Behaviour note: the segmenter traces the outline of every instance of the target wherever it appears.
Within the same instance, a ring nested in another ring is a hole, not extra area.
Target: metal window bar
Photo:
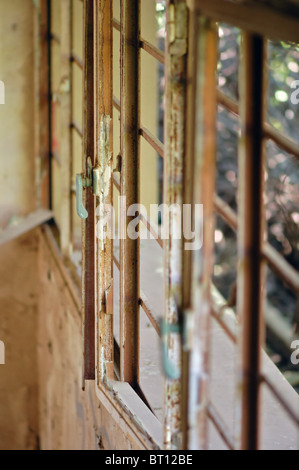
[[[64,72],[68,71],[70,81],[65,89],[69,92],[71,85],[72,67],[76,66],[83,71],[84,91],[83,128],[73,119],[71,97],[68,93],[68,107],[65,105],[65,122],[69,139],[73,131],[83,139],[83,177],[87,174],[89,157],[93,169],[105,172],[108,168],[112,176],[112,59],[112,2],[101,0],[85,0],[83,13],[84,31],[84,57],[83,61],[72,52],[70,20],[72,11],[70,0],[64,0],[65,4],[60,19],[62,24],[68,12],[67,21],[61,29],[61,35],[53,34],[46,37],[59,44],[61,52],[64,41],[63,66]],[[113,296],[112,273],[112,243],[96,239],[96,229],[99,214],[94,208],[112,202],[112,184],[105,200],[97,195],[96,202],[90,187],[83,191],[83,201],[88,213],[88,218],[82,222],[82,303],[84,363],[83,368],[83,389],[85,380],[96,380],[99,388],[115,378],[113,367],[113,352],[115,345],[113,339],[113,319],[112,302]],[[144,294],[136,296],[138,309],[142,307],[158,333],[159,329],[157,317],[150,307]],[[126,2],[127,16],[127,31],[124,26],[124,39],[130,32],[130,14],[135,2]],[[151,408],[139,386],[138,380],[127,381],[133,385],[138,394],[152,412]],[[72,168],[70,159],[64,163],[56,151],[55,157],[53,152],[53,157],[63,165],[69,165],[68,172]],[[127,50],[127,54],[129,74],[132,69],[130,62],[130,57],[134,59],[134,51]],[[135,119],[135,114],[128,114],[124,120]],[[61,106],[60,88],[56,94]],[[138,141],[141,134],[138,126],[136,126]],[[69,183],[68,191],[70,195],[74,190]],[[94,140],[95,133],[103,138]],[[136,329],[136,338],[138,329],[132,322],[132,327]],[[135,355],[138,361],[139,350]],[[65,7],[69,1],[69,10]],[[126,142],[128,152],[130,144]],[[139,368],[135,368],[137,376]],[[129,174],[132,167],[128,166]],[[130,82],[128,77],[126,85]],[[137,47],[139,51],[139,41]]]
[[[62,252],[65,256],[69,256],[70,252],[71,230],[71,201],[70,197],[71,177],[72,162],[71,135],[71,127],[70,127],[72,112],[71,81],[71,65],[70,61],[72,36],[72,15],[71,0],[61,0],[61,22],[60,30],[61,34],[60,47],[61,60],[60,69],[61,78],[59,87],[60,105],[61,120],[60,137],[61,176],[61,205],[60,209],[61,213],[60,241],[60,245]]]
[[[185,396],[188,426],[184,428],[185,433],[184,440],[186,448],[207,450],[208,444],[209,362],[210,317],[212,312],[211,289],[211,281],[213,265],[214,238],[214,212],[213,197],[215,190],[216,147],[216,74],[218,54],[218,39],[216,23],[204,17],[195,15],[193,29],[195,34],[193,55],[189,58],[192,71],[192,61],[195,61],[195,99],[194,120],[190,117],[191,134],[194,140],[191,149],[194,156],[192,183],[194,203],[203,205],[204,222],[202,226],[200,220],[195,220],[195,229],[197,233],[203,232],[203,245],[201,250],[192,251],[190,307],[192,318],[192,324],[190,328],[188,373],[186,379],[188,392]],[[191,330],[196,332],[192,337]],[[197,364],[200,357],[201,365]]]
[[[106,214],[106,206],[112,206],[113,196],[112,177],[106,182],[106,175],[112,175],[112,168],[113,160],[112,156],[113,148],[112,123],[113,108],[112,87],[112,79],[113,75],[112,64],[112,1],[94,0],[95,30],[95,88],[96,92],[95,101],[95,129],[97,137],[95,145],[95,159],[94,166],[99,172],[101,176],[101,186],[99,194],[96,194],[96,222],[96,309],[96,378],[98,386],[114,378],[113,361],[114,342],[113,337],[113,240],[109,237],[102,236],[98,226],[104,218],[112,218],[112,214]]]
[[[238,236],[238,283],[237,306],[241,321],[239,378],[241,382],[236,385],[241,391],[241,450],[257,450],[259,445],[259,425],[260,403],[259,394],[260,390],[261,348],[263,344],[263,297],[264,291],[263,266],[261,251],[264,236],[263,189],[264,172],[262,126],[264,114],[264,66],[265,62],[264,47],[264,40],[259,36],[249,33],[243,33],[240,78],[241,137],[239,152],[239,208],[238,215],[239,219]]]
[[[275,271],[277,275],[287,283],[297,296],[299,292],[299,273],[283,258],[281,254],[274,249],[267,241],[264,241],[260,248],[260,263],[264,260]],[[262,121],[260,124],[260,139],[271,140],[280,148],[290,154],[298,158],[299,156],[299,145],[283,134],[272,127],[269,123]],[[253,395],[253,400],[256,400],[259,387],[262,383],[266,385],[276,399],[278,400],[294,423],[298,426],[298,415],[276,388],[274,384],[271,384],[267,378],[259,374],[254,380],[255,384]],[[228,224],[234,230],[238,231],[238,217],[228,205],[216,195],[214,201],[216,211]],[[255,411],[252,418],[255,422],[254,426],[256,430],[251,429],[251,437],[247,426],[243,425],[243,444],[244,448],[252,446],[257,447],[258,432],[257,411]],[[239,104],[218,89],[218,103],[239,117]],[[251,422],[250,426],[254,425]],[[247,436],[246,433],[246,426],[247,428]]]
[[[51,86],[51,56],[50,33],[51,29],[50,10],[50,0],[43,0],[40,5],[39,43],[39,55],[40,59],[39,72],[39,93],[40,97],[39,112],[39,141],[41,162],[40,173],[40,190],[41,204],[43,208],[52,208],[51,195],[51,168],[50,164],[51,148],[51,108],[50,104]]]
[[[82,302],[83,339],[84,363],[83,380],[95,380],[95,272],[95,200],[92,192],[92,188],[88,188],[84,191],[85,205],[88,214],[88,218],[82,221],[82,293],[83,291]],[[93,0],[85,0],[83,13],[84,23],[84,34],[83,85],[83,158],[82,163],[84,175],[87,175],[87,160],[89,156],[93,167],[95,164],[94,133],[95,128],[94,115],[94,103],[95,99],[94,92],[94,45],[95,41],[94,34],[94,4]]]
[[[121,145],[122,164],[121,179],[121,195],[126,197],[125,217],[125,227],[121,226],[121,233],[126,230],[133,217],[127,216],[127,210],[131,205],[140,203],[140,162],[139,135],[140,95],[140,51],[139,47],[140,33],[140,0],[121,0],[121,6]],[[120,372],[121,380],[127,382],[134,388],[139,382],[139,320],[140,308],[139,302],[140,280],[140,248],[139,237],[135,241],[127,237],[120,241],[120,341]]]
[[[245,83],[246,90],[241,119],[246,123],[253,119],[256,125],[254,135],[245,132],[247,171],[257,172],[260,184],[256,193],[256,180],[242,189],[250,204],[245,204],[238,216],[216,195],[211,198],[213,183],[215,140],[213,126],[216,101],[237,115],[240,105],[217,89],[214,79],[216,52],[217,48],[214,23],[197,14],[197,5],[209,17],[211,9],[207,2],[199,1],[188,2],[191,7],[189,19],[189,55],[187,76],[191,78],[186,89],[172,90],[167,102],[180,98],[178,120],[185,116],[185,103],[182,97],[187,89],[187,107],[186,142],[181,138],[178,143],[186,147],[187,160],[184,170],[184,188],[179,197],[190,203],[193,195],[189,184],[197,164],[202,178],[206,167],[205,179],[202,186],[207,188],[205,192],[196,193],[197,181],[193,185],[196,201],[204,201],[212,221],[213,209],[235,230],[242,234],[239,238],[240,254],[243,254],[243,243],[250,242],[251,248],[256,250],[255,260],[240,276],[243,286],[251,290],[256,297],[256,326],[243,328],[243,366],[247,363],[248,371],[243,388],[243,403],[242,448],[258,448],[258,390],[263,381],[298,426],[298,418],[295,412],[266,377],[262,377],[259,370],[259,359],[262,328],[260,322],[262,315],[260,290],[261,282],[256,282],[264,259],[297,293],[299,289],[299,274],[268,243],[262,241],[261,225],[255,223],[251,209],[254,196],[261,210],[262,191],[261,182],[262,178],[261,151],[263,139],[271,139],[281,148],[298,157],[299,153],[298,145],[263,121],[261,104],[263,94],[261,74],[258,85],[254,80],[263,67],[264,59],[260,54],[263,41],[261,37],[246,33],[247,51],[244,56],[244,69],[250,66]],[[107,104],[111,116],[112,103],[121,114],[122,132],[121,152],[123,168],[120,181],[114,173],[113,184],[134,203],[139,202],[139,139],[141,135],[166,161],[165,168],[171,168],[171,130],[166,131],[165,156],[163,144],[139,123],[139,61],[140,49],[144,50],[166,66],[169,84],[173,70],[180,70],[184,80],[186,74],[184,54],[179,58],[173,57],[169,49],[164,53],[140,37],[140,4],[131,0],[122,0],[121,22],[113,19],[111,9],[106,23],[121,32],[122,80],[121,103],[110,95],[109,84],[106,88]],[[144,294],[139,292],[139,241],[130,244],[122,243],[120,262],[112,255],[112,249],[108,249],[109,257],[104,272],[111,272],[112,260],[121,270],[122,325],[121,358],[122,379],[128,381],[133,387],[138,388],[139,360],[139,317],[141,305],[157,332],[161,334],[156,318]],[[234,443],[229,432],[212,404],[207,402],[207,384],[202,382],[202,377],[197,378],[202,385],[201,394],[193,404],[188,394],[192,371],[192,355],[195,350],[182,351],[183,384],[177,388],[172,396],[183,394],[182,408],[174,408],[166,419],[165,447],[182,447],[180,434],[183,430],[184,449],[199,443],[200,448],[207,447],[207,419],[211,420],[228,447],[234,449]],[[93,110],[94,68],[94,43],[103,45],[103,33],[99,28],[99,11],[105,6],[101,0],[85,0],[84,5],[85,45],[84,64],[71,52],[68,59],[85,71],[84,103],[89,103],[89,110],[85,108],[83,130],[73,121],[69,126],[79,135],[84,137],[84,154],[83,161],[86,171],[86,157],[96,155],[92,164],[97,165],[103,149],[93,150],[94,111],[100,110],[96,115],[96,124],[99,130],[103,116],[102,101],[97,101],[97,110]],[[208,337],[210,315],[216,319],[230,339],[236,343],[238,339],[222,317],[218,307],[212,304],[209,288],[197,285],[196,260],[184,253],[183,260],[186,275],[184,281],[183,291],[178,294],[178,310],[172,310],[166,314],[167,321],[176,321],[179,308],[183,302],[183,312],[198,298],[205,299],[209,314],[194,310],[194,321],[203,326],[201,333],[204,343]],[[85,332],[85,379],[94,378],[94,313],[92,305],[94,298],[94,268],[93,264],[95,245],[94,234],[95,217],[89,218],[90,227],[83,223],[83,246],[87,246],[83,258],[83,287],[91,304],[83,305]],[[97,362],[97,371],[103,371],[106,363],[109,369],[108,377],[112,376],[113,363],[112,318],[108,323],[108,336],[100,334],[107,331],[107,324],[100,322],[104,307],[105,316],[109,302],[107,292],[113,283],[101,282],[97,304],[97,346],[102,345],[106,351],[104,363]],[[173,36],[176,14],[185,2],[179,0],[167,3],[168,25],[168,38]],[[210,284],[212,243],[204,246],[204,275]],[[214,0],[213,20],[221,19],[224,14],[220,7],[221,2]],[[162,246],[155,228],[141,216],[141,220]],[[205,369],[208,374],[209,366],[207,344],[201,352],[205,360]],[[249,106],[249,97],[253,91],[258,99],[256,109]],[[199,419],[196,423],[192,415],[198,404],[202,404]],[[87,208],[94,213],[94,203],[87,190]],[[102,247],[97,243],[97,266],[101,265]],[[52,34],[51,39],[61,45],[65,38]],[[243,305],[247,310],[246,321],[252,322],[252,309]],[[98,75],[96,82],[97,99],[99,99],[101,79]],[[244,234],[245,222],[251,236],[248,240]],[[179,125],[170,114],[170,127]],[[185,279],[194,279],[191,292]],[[260,58],[258,65],[252,54],[254,49]],[[249,158],[255,143],[258,152],[253,152],[256,158]],[[111,64],[111,55],[107,50],[106,63]],[[137,183],[133,191],[128,190],[132,181]],[[127,295],[132,309],[126,311]],[[203,123],[209,130],[208,136],[203,133]],[[129,345],[126,340],[129,334],[134,339]],[[98,70],[103,71],[103,64],[96,62]],[[180,256],[179,250],[173,255],[177,261]],[[169,171],[169,188],[173,176]],[[94,17],[97,25],[94,39]],[[129,134],[123,131],[127,125],[130,130]],[[173,392],[173,383],[166,386]],[[208,235],[213,231],[210,223]],[[169,258],[166,251],[165,257],[166,263]],[[198,97],[195,105],[195,91]],[[197,128],[201,129],[196,138]],[[168,411],[171,404],[166,402]]]
[[[239,213],[240,223],[247,221],[246,226],[256,243],[255,247],[250,247],[256,250],[254,261],[247,269],[245,277],[247,277],[246,286],[253,289],[256,303],[256,323],[243,328],[243,357],[240,369],[244,374],[244,367],[248,368],[245,374],[246,381],[243,385],[243,413],[241,429],[241,449],[258,448],[258,433],[259,429],[258,416],[258,395],[261,382],[265,383],[284,408],[295,424],[298,424],[298,417],[292,408],[270,382],[260,375],[259,364],[260,347],[263,328],[261,323],[262,317],[262,298],[260,290],[262,286],[262,273],[259,278],[261,282],[256,282],[255,274],[262,270],[263,260],[267,261],[284,280],[298,293],[298,273],[287,263],[283,257],[270,246],[267,242],[263,242],[262,233],[262,177],[263,173],[262,162],[262,145],[263,139],[268,138],[272,140],[283,149],[297,156],[298,152],[298,145],[263,121],[262,116],[263,80],[261,74],[265,62],[261,55],[263,50],[261,38],[254,38],[249,36],[249,48],[244,56],[248,66],[245,83],[247,88],[253,87],[250,92],[246,95],[247,103],[244,108],[242,117],[248,125],[249,117],[257,124],[254,134],[251,135],[248,128],[247,138],[247,170],[255,169],[259,182],[251,180],[251,185],[247,186],[246,194],[249,204],[245,206],[247,214],[244,221]],[[216,194],[214,200],[215,209],[233,229],[238,230],[238,216]],[[236,344],[238,339],[221,316],[221,311],[213,306],[211,313],[221,326],[230,339]],[[224,106],[236,115],[239,111],[239,105],[233,100],[217,90],[218,103]],[[252,201],[256,201],[261,213],[257,225],[251,212]],[[233,445],[224,427],[217,429],[229,448]],[[247,322],[253,322],[252,309],[248,309],[245,318]],[[254,61],[251,53],[254,48],[260,61]],[[242,239],[239,234],[240,254],[244,253]],[[192,145],[193,134],[191,130],[188,140],[191,144],[191,155],[193,150]],[[194,53],[191,42],[190,53],[190,61],[193,61]],[[259,100],[249,100],[251,92]],[[255,147],[256,153],[250,158],[251,149]],[[253,102],[258,104],[254,110],[249,103]],[[254,80],[258,75],[260,78],[258,86]],[[214,420],[209,408],[208,415],[209,419]],[[192,121],[192,106],[189,105],[188,111],[191,115]],[[222,12],[223,8],[223,2],[214,2],[217,6],[221,4]],[[193,25],[192,33],[196,37],[196,29]],[[191,16],[191,27],[196,20]],[[217,20],[217,14],[211,16]],[[256,50],[256,41],[260,43]],[[188,378],[188,370],[184,373]],[[256,73],[252,75],[256,66]],[[212,11],[208,5],[207,10]],[[201,6],[204,2],[198,2]],[[244,184],[244,176],[241,183]],[[244,242],[248,241],[245,236]]]
[[[92,106],[93,98],[93,14],[89,2],[84,2],[84,22],[85,34],[84,45],[86,53],[84,63],[73,51],[73,0],[61,0],[60,6],[59,33],[51,31],[51,13],[54,5],[50,0],[42,3],[44,11],[47,4],[47,15],[49,23],[49,82],[51,86],[51,75],[54,71],[54,64],[50,61],[51,46],[53,42],[59,46],[61,60],[60,65],[60,82],[57,90],[51,90],[51,96],[60,107],[61,119],[61,125],[59,135],[60,149],[52,151],[53,135],[53,126],[51,126],[51,110],[49,111],[50,119],[50,152],[55,162],[59,166],[61,174],[61,202],[60,209],[61,213],[60,240],[61,250],[65,256],[69,258],[72,242],[72,212],[71,195],[73,191],[71,181],[71,176],[73,172],[73,159],[72,136],[73,130],[83,140],[83,167],[85,173],[87,154],[93,159],[93,118],[92,113],[88,114],[85,107],[83,130],[73,119],[72,84],[73,68],[75,66],[82,70],[84,75],[84,100]],[[82,258],[82,280],[83,290],[87,295],[83,295],[82,304],[83,325],[84,333],[83,337],[84,363],[83,379],[94,379],[94,289],[93,258],[94,249],[93,224],[94,203],[92,194],[87,189],[86,206],[91,217],[83,223],[82,236],[82,243],[85,248]],[[45,79],[42,83],[43,88],[47,83]],[[43,70],[47,70],[44,64]],[[53,186],[53,176],[51,183]]]

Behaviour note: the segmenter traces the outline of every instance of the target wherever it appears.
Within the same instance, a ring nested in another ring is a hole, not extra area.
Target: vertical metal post
[[[186,111],[185,115],[186,123],[185,151],[184,168],[184,204],[193,204],[193,183],[194,175],[195,153],[196,119],[196,99],[195,101],[197,86],[197,70],[198,24],[198,14],[190,9],[188,11],[188,49],[186,79]],[[189,443],[189,421],[188,417],[189,399],[190,350],[183,346],[182,351],[182,443],[183,449],[188,449]],[[192,273],[192,252],[188,250],[184,250],[183,257],[183,311],[186,312],[190,311],[192,303],[192,291],[191,287]]]
[[[84,380],[95,380],[95,199],[92,192],[92,188],[88,187],[84,192],[85,205],[88,212],[88,218],[82,222],[82,307],[84,350],[84,371],[83,376]],[[94,167],[95,162],[94,141],[94,9],[93,0],[84,0],[84,26],[83,91],[83,165],[83,170],[86,175],[87,169],[87,160],[89,156]]]
[[[71,240],[71,200],[70,196],[71,180],[71,64],[70,60],[71,52],[71,0],[61,0],[61,16],[60,20],[61,44],[61,74],[59,90],[60,96],[61,122],[61,142],[60,146],[61,160],[61,178],[62,182],[61,193],[61,225],[60,242],[62,253],[67,256],[70,254]]]
[[[126,214],[124,223],[125,239],[120,240],[120,313],[121,317],[120,334],[120,364],[121,380],[128,382],[134,387],[138,382],[139,370],[139,329],[140,251],[139,237],[135,240],[129,238],[126,232],[128,225],[133,219],[127,215],[127,210],[130,205],[139,203],[140,197],[140,170],[139,147],[140,83],[140,51],[139,47],[140,29],[140,0],[121,0],[121,7],[121,125],[121,150],[122,158],[121,181],[121,195],[126,197]]]
[[[109,233],[109,225],[112,229],[112,214],[109,210],[113,202],[113,184],[112,179],[113,175],[112,166],[113,160],[112,156],[113,146],[112,121],[113,111],[113,64],[112,55],[113,51],[112,10],[113,0],[94,0],[95,8],[96,60],[95,82],[96,96],[96,154],[95,167],[100,177],[100,192],[96,198],[96,218],[97,222],[96,239],[96,341],[97,360],[96,365],[98,383],[113,379],[113,252],[113,240]]]
[[[182,308],[182,293],[183,273],[182,269],[183,251],[183,238],[178,236],[182,231],[183,199],[183,177],[185,134],[185,104],[187,37],[187,10],[185,2],[181,0],[168,0],[167,5],[167,31],[165,75],[166,81],[165,128],[164,186],[164,203],[173,209],[169,213],[169,219],[162,222],[169,227],[169,238],[164,241],[165,293],[165,301],[164,316],[166,324],[176,324],[180,321],[179,312]],[[181,379],[171,379],[166,377],[164,388],[165,401],[164,406],[164,444],[166,449],[181,449],[182,445],[181,422]],[[168,335],[167,341],[169,359],[179,371],[181,367],[181,343],[178,335]]]
[[[263,239],[263,144],[262,128],[263,124],[264,94],[263,70],[264,64],[264,42],[262,37],[253,34],[243,33],[240,82],[240,112],[242,128],[239,153],[239,206],[238,225],[239,229],[238,238],[238,286],[237,303],[241,326],[240,362],[239,375],[241,382],[237,388],[241,391],[242,411],[241,449],[246,450],[254,450],[258,448],[259,432],[259,408],[260,362],[262,335],[262,274],[261,251]]]
[[[39,57],[35,60],[39,60],[39,68],[40,72],[39,77],[39,137],[38,148],[39,146],[40,164],[39,191],[40,204],[43,208],[51,208],[50,185],[50,167],[51,145],[51,126],[50,103],[50,90],[51,76],[50,71],[51,57],[50,34],[50,0],[41,0],[39,4],[40,9],[37,17],[39,32]]]
[[[216,22],[200,16],[194,26],[194,31],[197,35],[196,58],[197,63],[196,108],[195,130],[193,131],[195,154],[195,159],[193,171],[194,204],[203,204],[203,222],[199,216],[194,219],[195,233],[202,233],[202,248],[192,251],[192,299],[189,326],[187,334],[190,355],[189,364],[188,422],[189,429],[187,439],[189,449],[207,449],[208,441],[208,419],[207,410],[209,399],[209,372],[210,330],[211,304],[211,282],[213,270],[214,246],[214,209],[213,200],[215,188],[216,148],[216,113],[217,107],[216,84],[216,76],[218,53],[218,39]]]

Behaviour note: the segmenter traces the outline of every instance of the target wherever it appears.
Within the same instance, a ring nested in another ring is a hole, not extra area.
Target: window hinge
[[[194,330],[194,318],[193,311],[187,308],[183,313],[178,309],[179,315],[178,314],[179,321],[176,323],[168,323],[164,321],[161,321],[160,325],[162,344],[162,359],[164,372],[167,378],[171,380],[178,380],[181,376],[181,372],[180,368],[175,365],[169,358],[168,351],[168,340],[170,334],[176,334],[180,336],[182,345],[183,351],[190,351],[192,347]]]
[[[92,191],[95,197],[99,197],[101,192],[100,185],[100,174],[101,176],[100,166],[92,167],[91,157],[88,157],[87,162],[87,174],[76,174],[76,200],[77,212],[78,216],[82,219],[86,219],[88,217],[88,213],[83,203],[83,188],[87,188],[92,187]]]

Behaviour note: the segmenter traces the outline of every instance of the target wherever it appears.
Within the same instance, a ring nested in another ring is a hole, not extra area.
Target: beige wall
[[[75,285],[64,268],[53,244],[40,228],[0,248],[0,339],[5,345],[5,365],[0,365],[0,450],[49,450],[141,449],[141,443],[123,423],[120,427],[121,417],[116,421],[96,396],[94,382],[86,382],[86,391],[82,392],[82,343],[80,301]]]
[[[0,449],[35,449],[40,445],[42,449],[95,449],[99,448],[120,449],[139,448],[138,442],[120,428],[96,397],[93,382],[89,383],[85,392],[81,390],[82,341],[80,307],[72,295],[44,236],[34,232],[0,248],[0,339],[6,345],[6,366],[0,366]],[[6,105],[0,105],[0,226],[6,224],[12,215],[24,215],[34,210],[36,204],[35,171],[34,109],[34,13],[32,0],[0,0],[0,79],[6,84]],[[156,156],[152,159],[144,153],[142,171],[151,193],[156,195],[157,175]],[[82,88],[82,80],[77,72],[75,79],[75,117],[80,125],[80,95]],[[55,189],[54,204],[59,215],[60,172],[57,166],[53,173]],[[156,110],[149,108],[146,125],[155,133],[156,127]],[[77,139],[76,146],[76,157],[73,173],[80,171],[81,145]],[[77,4],[76,17],[80,28],[81,1],[74,0]],[[156,73],[150,67],[148,80],[154,82]],[[80,55],[80,40],[76,37],[76,53]],[[40,287],[42,291],[39,304],[37,294]],[[76,225],[79,230],[81,223],[77,217]],[[56,33],[57,23],[55,19],[53,28]],[[58,10],[60,3],[55,0]]]
[[[12,215],[24,215],[35,209],[35,178],[34,137],[34,94],[33,19],[33,0],[0,0],[0,78],[5,84],[6,104],[0,106],[0,227],[5,226]]]
[[[74,287],[65,271],[60,269],[58,257],[53,255],[53,247],[45,234],[41,234],[39,248],[39,271],[41,292],[39,310],[38,345],[39,387],[39,416],[41,448],[53,450],[72,449],[77,450],[114,449],[128,450],[132,448],[140,448],[138,442],[130,436],[129,428],[125,433],[95,395],[95,382],[86,382],[86,391],[82,392],[82,345],[81,318],[79,301]]]
[[[35,450],[38,446],[38,409],[37,405],[38,391],[37,356],[36,352],[37,336],[37,288],[38,284],[37,263],[37,232],[32,232],[0,247],[0,339],[5,345],[5,365],[0,365],[0,450]]]

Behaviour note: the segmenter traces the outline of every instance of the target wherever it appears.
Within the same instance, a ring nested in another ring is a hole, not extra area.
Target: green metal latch
[[[179,368],[169,359],[168,352],[168,339],[169,335],[174,333],[181,335],[181,328],[179,324],[171,324],[164,322],[166,321],[161,321],[160,325],[162,344],[162,357],[163,369],[166,377],[171,380],[178,380],[181,376],[181,372]]]
[[[87,219],[88,213],[86,209],[83,204],[83,188],[93,187],[93,193],[95,196],[99,196],[100,186],[99,181],[100,183],[100,167],[93,168],[92,165],[91,159],[92,158],[88,157],[87,162],[87,175],[81,174],[76,174],[76,204],[77,212],[78,216],[82,219]]]
[[[168,323],[163,320],[160,322],[160,326],[162,345],[162,361],[164,373],[166,377],[170,380],[176,380],[180,379],[181,375],[181,370],[169,359],[168,350],[168,339],[170,334],[175,334],[179,335],[181,340],[182,344],[183,351],[190,351],[192,345],[192,341],[194,326],[194,316],[192,310],[187,309],[183,313],[178,307],[178,323]]]

